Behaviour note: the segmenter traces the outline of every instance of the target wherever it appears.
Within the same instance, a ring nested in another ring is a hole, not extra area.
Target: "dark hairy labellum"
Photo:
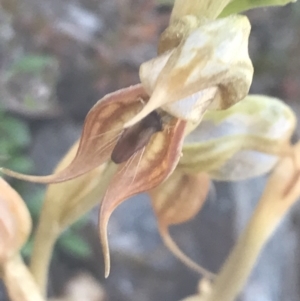
[[[153,134],[159,131],[162,131],[162,123],[161,119],[159,115],[155,110],[147,116],[138,123],[129,128],[125,129],[121,135],[114,148],[111,155],[111,159],[114,163],[119,164],[126,161],[136,152],[146,146],[149,142]]]

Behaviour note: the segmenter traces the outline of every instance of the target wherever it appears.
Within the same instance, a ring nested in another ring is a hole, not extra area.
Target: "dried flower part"
[[[99,221],[100,235],[105,261],[105,272],[106,278],[109,274],[110,268],[110,260],[107,236],[107,227],[110,216],[115,209],[119,205],[129,197],[139,193],[153,188],[163,181],[172,173],[178,162],[180,157],[186,122],[171,118],[167,125],[166,123],[162,132],[158,132],[153,135],[148,145],[139,151],[126,162],[120,164],[118,170],[111,181],[104,198],[102,202]]]
[[[186,174],[179,170],[175,170],[167,180],[155,188],[149,191],[151,198],[154,211],[157,217],[160,234],[165,244],[175,256],[192,269],[205,276],[210,278],[214,275],[197,264],[181,251],[170,235],[168,230],[169,226],[179,224],[187,221],[195,217],[200,210],[206,199],[209,188],[210,181],[208,176],[205,174]]]
[[[218,109],[226,109],[242,99],[247,95],[252,81],[253,67],[248,54],[248,39],[250,31],[250,24],[246,16],[232,16],[208,22],[191,32],[180,44],[177,48],[166,52],[160,56],[141,65],[140,70],[140,79],[147,92],[151,95],[150,99],[140,112],[123,126],[130,127],[154,110],[160,107],[169,112],[171,106],[173,115],[180,119],[196,121],[202,118],[204,112],[197,107],[207,105],[208,99],[212,101],[211,107]],[[187,110],[182,111],[182,105],[176,109],[177,102],[184,99],[184,103],[193,102],[193,110],[200,111],[199,115]]]
[[[183,155],[178,166],[189,172],[206,172],[214,179],[230,181],[240,180],[260,175],[271,170],[278,160],[278,156],[290,152],[290,139],[294,131],[296,124],[296,118],[292,110],[280,100],[265,96],[253,95],[247,97],[236,105],[224,111],[210,111],[206,113],[202,122],[192,134],[186,138],[185,145],[183,149]]]
[[[89,112],[85,120],[83,131],[81,136],[77,153],[73,161],[64,169],[55,174],[47,176],[32,176],[20,174],[6,169],[2,169],[2,173],[24,180],[42,183],[54,183],[66,181],[75,178],[88,172],[106,162],[110,157],[112,151],[116,145],[117,139],[123,130],[123,124],[141,110],[143,101],[147,101],[148,97],[141,85],[138,85],[123,89],[107,95],[96,103],[94,107]]]
[[[30,215],[27,208],[19,194],[2,178],[0,178],[0,246],[0,262],[3,263],[17,253],[19,250],[27,240],[31,230],[31,220]]]

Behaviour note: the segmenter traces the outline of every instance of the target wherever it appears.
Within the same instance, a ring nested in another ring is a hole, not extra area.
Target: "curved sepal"
[[[56,183],[66,181],[80,176],[99,166],[108,160],[115,145],[118,137],[122,131],[123,125],[126,121],[134,116],[142,107],[142,100],[148,101],[148,97],[141,85],[138,85],[126,88],[107,95],[97,102],[89,112],[85,120],[83,130],[81,136],[77,153],[73,161],[64,169],[54,174],[46,176],[33,176],[17,173],[4,168],[1,169],[2,172],[10,176],[24,180],[41,183]]]
[[[169,176],[177,165],[180,156],[185,127],[185,122],[173,118],[170,123],[166,126],[164,130],[153,135],[148,145],[144,148],[134,154],[131,159],[119,165],[119,168],[111,181],[103,200],[101,207],[99,221],[99,229],[105,262],[105,276],[108,277],[110,270],[110,259],[107,235],[107,227],[109,219],[113,211],[124,201],[130,197],[141,192],[146,191],[155,187]]]
[[[205,174],[187,174],[177,169],[167,180],[155,188],[149,191],[153,208],[158,220],[159,231],[165,244],[176,257],[182,261],[185,265],[208,278],[212,278],[213,274],[190,259],[177,245],[170,235],[169,230],[169,226],[179,224],[187,221],[195,217],[202,207],[206,199],[209,188],[210,181],[208,176]]]

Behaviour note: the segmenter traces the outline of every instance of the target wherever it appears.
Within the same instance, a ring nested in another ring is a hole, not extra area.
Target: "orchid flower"
[[[215,20],[218,15],[176,14],[176,5],[188,2],[177,1],[173,12],[170,25],[162,35],[158,47],[158,56],[140,66],[141,84],[120,90],[105,96],[91,109],[86,118],[76,155],[72,162],[64,168],[49,176],[36,176],[24,175],[2,168],[4,173],[17,178],[40,183],[55,183],[64,182],[79,177],[76,185],[70,185],[69,189],[77,190],[81,178],[86,183],[87,177],[94,169],[102,167],[108,162],[116,166],[116,171],[107,185],[100,210],[99,229],[105,260],[105,275],[109,276],[110,264],[107,231],[109,218],[116,207],[131,196],[145,191],[150,193],[154,210],[158,218],[160,231],[165,242],[176,255],[191,267],[201,272],[205,272],[180,251],[168,234],[168,226],[190,220],[199,210],[206,198],[209,187],[209,179],[233,180],[255,176],[269,171],[276,163],[279,157],[289,151],[290,138],[295,126],[295,118],[290,109],[278,100],[256,96],[247,97],[253,76],[253,67],[248,54],[248,41],[250,30],[250,24],[246,16],[235,15]],[[183,145],[184,140],[190,132],[201,135],[190,144]],[[60,215],[59,226],[69,224],[61,220],[68,217],[67,204],[61,204],[64,216]],[[104,172],[98,178],[99,183],[105,181]],[[82,204],[84,208],[84,198],[75,198]],[[279,128],[280,135],[276,132]]]
[[[186,139],[186,144],[182,147],[188,123],[159,110],[149,119],[144,119],[133,127],[123,130],[122,125],[136,113],[149,98],[140,84],[108,95],[93,108],[88,114],[75,158],[66,168],[49,176],[28,176],[4,170],[7,174],[26,180],[43,183],[63,182],[83,175],[110,160],[117,164],[117,169],[108,186],[102,202],[100,213],[100,235],[104,251],[107,277],[109,270],[109,253],[107,237],[107,226],[109,218],[116,207],[131,196],[146,191],[150,193],[154,210],[158,218],[160,231],[165,242],[176,255],[191,267],[203,273],[209,274],[191,261],[179,250],[169,236],[167,230],[168,226],[186,221],[196,215],[206,198],[209,186],[209,179],[228,180],[237,180],[256,176],[267,172],[272,169],[281,155],[289,152],[290,138],[296,125],[296,119],[292,111],[279,100],[262,96],[249,96],[231,108],[221,111],[209,111],[205,114],[202,122]],[[74,185],[69,190],[79,187]],[[98,181],[102,181],[100,175]]]

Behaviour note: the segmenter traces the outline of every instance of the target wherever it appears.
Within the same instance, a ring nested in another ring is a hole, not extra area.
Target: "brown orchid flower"
[[[106,277],[109,273],[109,255],[107,237],[107,226],[110,215],[121,202],[132,196],[141,192],[150,190],[165,180],[174,170],[180,158],[182,146],[186,125],[186,121],[180,120],[162,111],[155,111],[135,125],[127,129],[123,129],[124,123],[135,115],[149,99],[141,85],[137,85],[116,92],[106,96],[93,107],[88,114],[85,122],[77,153],[71,164],[64,169],[54,174],[47,176],[33,176],[20,174],[3,168],[4,173],[17,178],[38,183],[59,183],[78,177],[92,170],[111,159],[114,163],[118,164],[117,170],[105,193],[100,212],[100,235],[104,251],[106,267]]]
[[[122,125],[137,112],[149,98],[140,84],[108,95],[98,102],[91,110],[86,119],[76,156],[68,166],[49,176],[40,177],[23,175],[7,170],[2,170],[7,174],[26,180],[43,183],[54,183],[63,182],[86,174],[111,159],[118,167],[106,191],[100,212],[100,235],[104,251],[106,270],[105,275],[109,275],[110,263],[107,236],[107,226],[109,218],[116,207],[132,195],[145,191],[149,192],[153,208],[158,220],[159,230],[164,241],[171,251],[188,266],[210,278],[212,274],[195,263],[180,250],[170,236],[168,230],[170,226],[190,220],[199,212],[207,196],[209,188],[210,178],[229,181],[256,176],[268,172],[276,163],[280,154],[288,149],[289,141],[295,126],[295,118],[291,110],[279,100],[262,96],[249,96],[238,104],[225,111],[212,111],[205,114],[203,121],[193,132],[183,149],[183,157],[181,153],[183,139],[186,134],[187,123],[161,111],[155,111],[134,126],[124,130]],[[66,189],[75,190],[79,184],[74,185]],[[261,153],[272,154],[268,157],[262,157]]]
[[[203,161],[211,162],[209,158],[210,149],[217,152],[215,146],[228,145],[227,158],[221,155],[214,161],[218,164],[226,162],[231,153],[241,147],[240,140],[235,138],[226,144],[226,139],[214,141],[199,151],[201,164],[189,164],[194,157],[193,146],[187,149],[181,163],[182,171],[174,174],[167,182],[163,183],[171,174],[179,162],[184,136],[192,129],[199,124],[208,109],[228,109],[247,95],[252,79],[253,69],[247,50],[250,25],[246,17],[240,16],[233,16],[220,20],[199,23],[195,18],[193,27],[187,22],[184,36],[172,43],[173,48],[168,50],[162,45],[158,57],[141,65],[140,74],[142,85],[138,85],[107,95],[94,106],[87,115],[76,156],[69,166],[49,176],[41,177],[27,176],[3,169],[6,174],[26,180],[43,183],[56,183],[66,181],[85,174],[106,162],[110,159],[117,164],[118,168],[105,193],[100,213],[100,235],[105,255],[106,277],[109,272],[109,255],[107,237],[107,226],[110,215],[121,202],[133,195],[145,191],[151,192],[153,207],[158,217],[160,231],[165,243],[175,255],[197,271],[211,275],[194,263],[180,251],[168,234],[168,226],[189,220],[199,211],[207,195],[209,184],[208,176],[203,174]],[[170,44],[167,40],[175,38],[171,33],[162,36],[160,45]],[[176,33],[177,29],[175,21],[167,30]],[[150,191],[163,182],[158,190]],[[196,173],[190,171],[197,168]]]
[[[55,183],[67,181],[85,174],[110,160],[119,166],[105,192],[100,213],[100,235],[105,256],[106,276],[109,272],[109,255],[107,237],[107,226],[110,215],[121,202],[131,196],[144,191],[150,191],[154,208],[159,220],[160,231],[167,246],[180,258],[190,266],[201,272],[206,272],[188,259],[170,238],[167,230],[169,225],[181,223],[193,217],[200,209],[207,195],[209,184],[209,177],[202,172],[202,166],[187,163],[191,158],[187,154],[180,165],[181,169],[165,181],[172,173],[180,159],[184,136],[199,123],[208,109],[227,109],[245,97],[248,93],[252,78],[253,68],[247,51],[250,25],[245,16],[232,16],[219,20],[201,20],[194,17],[170,23],[169,27],[161,38],[158,57],[143,64],[140,69],[140,76],[142,84],[127,88],[107,95],[92,108],[86,118],[77,153],[70,165],[52,175],[41,177],[24,175],[3,169],[4,173],[22,179],[42,183]],[[217,163],[224,163],[230,156],[232,148],[237,151],[240,147],[239,140],[234,138],[229,145],[228,157],[219,156]],[[182,21],[185,34],[178,39],[176,33]],[[215,147],[219,141],[212,141],[208,148],[204,145],[203,152]],[[193,153],[193,147],[185,153]],[[203,155],[200,160],[207,161]],[[162,184],[157,190],[151,190]],[[190,171],[196,167],[196,172]]]

